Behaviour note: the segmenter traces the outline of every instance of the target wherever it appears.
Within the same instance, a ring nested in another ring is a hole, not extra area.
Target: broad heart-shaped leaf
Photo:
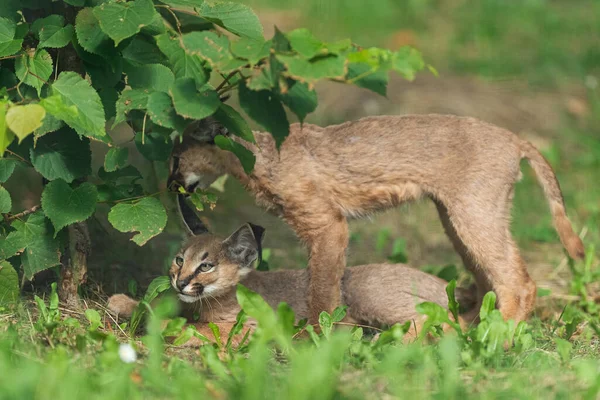
[[[174,108],[172,100],[168,93],[160,92],[154,92],[149,96],[147,106],[148,114],[153,122],[158,125],[163,127],[177,130],[181,133],[185,129],[186,123],[185,119],[177,114]]]
[[[274,136],[278,148],[282,143],[289,134],[289,123],[283,107],[280,101],[271,92],[266,90],[257,91],[249,90],[243,82],[239,85],[239,98],[240,104],[243,109],[251,118],[262,126]]]
[[[177,113],[185,118],[196,119],[203,119],[213,114],[217,109],[221,103],[217,92],[206,85],[197,90],[195,81],[191,78],[181,78],[176,80],[169,92],[173,101],[174,106]]]
[[[105,171],[110,172],[116,171],[117,169],[122,168],[127,165],[128,156],[129,152],[127,148],[112,147],[108,151],[105,157],[104,163],[104,167]]]
[[[74,30],[73,25],[69,24],[63,27],[55,25],[46,26],[41,29],[39,33],[40,39],[39,47],[41,48],[45,47],[50,48],[60,48],[66,46],[70,42],[74,34]]]
[[[0,213],[4,214],[10,212],[12,208],[12,201],[9,193],[4,187],[0,186]]]
[[[226,136],[219,135],[215,137],[215,144],[220,148],[224,150],[229,151],[235,154],[240,161],[244,170],[246,174],[250,174],[254,167],[256,159],[254,154],[249,150],[241,144],[237,142]]]
[[[226,104],[222,103],[217,111],[215,112],[214,117],[220,122],[233,134],[240,137],[249,142],[255,143],[255,139],[252,131],[243,117],[234,109]]]
[[[97,91],[92,88],[90,84],[75,72],[62,72],[52,86],[53,93],[60,96],[64,107],[56,107],[51,110],[47,109],[52,114],[56,117],[63,120],[81,135],[96,138],[103,140],[106,135],[105,124],[106,124],[103,105]],[[64,112],[65,107],[71,108],[74,107],[78,110],[75,117],[72,112]]]
[[[126,67],[125,70],[127,74],[127,81],[128,85],[135,89],[146,89],[167,92],[172,85],[175,79],[172,71],[166,66],[159,64],[152,64],[135,67]]]
[[[230,46],[231,48],[231,52],[236,56],[248,60],[251,65],[256,65],[261,60],[269,56],[272,43],[271,41],[265,41],[262,39],[257,39],[241,38],[231,42]]]
[[[130,2],[118,3],[104,3],[94,8],[93,13],[99,21],[101,28],[109,37],[115,41],[115,45],[118,45],[121,41],[138,33],[143,26],[150,25],[153,21],[156,14],[152,0],[135,0]]]
[[[74,189],[62,179],[58,179],[47,184],[42,194],[41,202],[44,212],[52,223],[55,229],[55,237],[62,228],[73,223],[84,221],[92,215],[96,208],[96,204],[98,193],[95,185],[86,182]]]
[[[34,140],[39,138],[43,136],[48,133],[54,132],[63,127],[64,126],[64,122],[54,117],[52,114],[46,113],[44,118],[40,127],[34,131]]]
[[[78,42],[84,50],[90,53],[96,54],[107,57],[111,55],[114,51],[115,45],[113,41],[101,28],[98,20],[94,14],[92,8],[83,8],[78,14],[76,18],[76,26],[75,26]]]
[[[156,132],[151,132],[144,135],[137,133],[135,137],[135,143],[138,150],[145,158],[151,161],[166,161],[168,160],[173,148],[173,143],[170,137]],[[144,143],[141,143],[143,139]]]
[[[0,182],[6,182],[10,177],[14,171],[15,168],[19,162],[17,160],[13,159],[0,158]]]
[[[46,110],[38,104],[29,104],[21,106],[16,106],[9,108],[6,114],[6,123],[11,130],[19,139],[19,143],[26,137],[42,126],[42,122],[46,114]]]
[[[341,56],[329,55],[309,60],[299,55],[285,55],[277,54],[277,59],[285,65],[287,69],[286,75],[287,75],[299,81],[313,83],[321,79],[327,78],[331,79],[335,78],[339,79],[343,79],[346,73],[346,58]]]
[[[387,96],[388,71],[384,69],[379,69],[363,62],[359,63],[348,63],[348,70],[346,80],[353,83],[358,86],[370,90],[383,96]]]
[[[211,31],[203,31],[199,32],[192,32],[182,36],[183,44],[187,53],[191,55],[196,55],[206,60],[215,69],[221,72],[226,73],[242,67],[248,63],[244,60],[235,59],[229,49],[229,41],[226,36],[220,36]]]
[[[19,51],[21,48],[23,40],[21,39],[15,39],[16,29],[17,26],[16,23],[6,18],[0,17],[0,57],[3,57],[12,55]]]
[[[16,220],[11,225],[14,230],[2,241],[0,241],[0,259],[6,259],[21,253],[21,260],[26,278],[31,279],[36,273],[59,264],[60,262],[59,242],[51,236],[52,228],[42,212],[39,211],[28,216],[26,221]]]
[[[251,8],[243,4],[232,2],[222,2],[208,3],[204,2],[197,10],[202,17],[214,23],[239,36],[255,39],[263,39],[263,28],[258,18]]]
[[[31,161],[35,169],[44,177],[49,180],[62,179],[70,183],[75,179],[89,175],[91,172],[91,152],[88,138],[81,138],[69,128],[64,128],[56,132],[46,135],[39,139],[35,147],[30,149],[30,155]]]
[[[351,47],[351,40],[344,40],[334,43],[325,43],[316,38],[310,31],[304,28],[300,28],[292,31],[285,35],[288,39],[292,48],[302,56],[305,58],[310,59],[318,55],[335,54],[339,54]]]
[[[6,119],[7,103],[3,101],[0,101],[0,158],[3,157],[5,151],[14,139],[14,135],[8,128],[6,123]]]
[[[144,35],[136,35],[131,40],[127,46],[123,49],[122,54],[123,58],[130,64],[133,66],[140,66],[150,64],[166,64],[167,59],[157,45],[154,39]]]
[[[113,128],[120,123],[125,121],[127,113],[132,110],[145,110],[147,106],[149,94],[149,90],[136,89],[123,91],[116,104],[116,116],[113,124]]]
[[[0,305],[4,305],[14,303],[18,299],[20,291],[19,286],[18,274],[13,267],[8,261],[2,261],[0,264]]]
[[[65,20],[64,16],[56,14],[52,14],[46,17],[37,19],[32,23],[30,28],[31,32],[39,39],[40,37],[40,33],[44,28],[52,26],[57,27],[63,27],[65,24]]]
[[[51,56],[47,51],[42,49],[35,52],[26,54],[16,59],[15,64],[15,72],[19,80],[26,84],[35,88],[39,96],[42,88],[51,76],[53,69],[53,62]]]
[[[167,57],[171,65],[176,78],[194,78],[198,87],[206,83],[208,79],[208,74],[203,65],[204,61],[197,55],[187,54],[185,50],[180,46],[178,38],[173,38],[166,33],[156,37],[157,44],[162,53]]]
[[[167,219],[167,214],[162,204],[158,199],[151,197],[147,197],[134,203],[121,203],[114,206],[109,213],[108,218],[110,223],[118,230],[122,232],[139,232],[131,238],[137,245],[142,246],[151,238],[161,233],[166,225]]]
[[[310,89],[306,83],[301,82],[297,82],[286,92],[281,94],[280,97],[283,102],[293,113],[297,115],[298,119],[303,122],[306,116],[317,108],[318,102],[316,91]]]

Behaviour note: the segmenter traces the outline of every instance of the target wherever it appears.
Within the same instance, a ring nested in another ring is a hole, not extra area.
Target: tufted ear
[[[193,236],[202,234],[209,233],[207,228],[196,214],[194,210],[187,204],[185,195],[180,193],[177,195],[178,203],[178,210],[180,215],[189,234]]]
[[[207,143],[213,142],[215,137],[219,135],[228,135],[229,133],[228,129],[214,117],[211,116],[194,122],[187,126],[183,134],[184,136],[188,136],[193,139],[200,142]]]
[[[228,257],[242,268],[250,267],[255,260],[262,261],[262,241],[264,237],[265,229],[257,225],[247,223],[241,227],[223,242],[223,247]]]

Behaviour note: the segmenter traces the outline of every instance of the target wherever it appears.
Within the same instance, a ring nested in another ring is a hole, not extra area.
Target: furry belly
[[[378,211],[382,211],[389,208],[395,207],[402,203],[418,199],[424,194],[422,189],[419,185],[410,182],[394,185],[383,185],[367,187],[362,188],[358,187],[350,189],[334,197],[334,201],[340,208],[345,216],[351,218],[359,218]]]

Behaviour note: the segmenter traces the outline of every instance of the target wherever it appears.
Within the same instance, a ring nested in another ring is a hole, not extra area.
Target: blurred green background
[[[309,118],[309,122],[325,125],[377,114],[440,113],[474,116],[506,128],[531,141],[545,154],[555,169],[564,192],[570,218],[587,245],[600,243],[599,221],[600,209],[600,88],[600,1],[590,0],[549,1],[463,0],[306,0],[302,1],[251,0],[243,2],[255,9],[265,28],[265,37],[271,37],[275,25],[284,31],[306,26],[325,41],[348,37],[362,46],[383,46],[394,50],[404,45],[411,45],[421,50],[426,60],[438,70],[439,77],[424,71],[413,83],[392,77],[386,98],[360,88],[333,83],[318,85],[319,107]],[[451,264],[457,265],[462,277],[462,265],[444,234],[433,204],[425,202],[410,204],[369,219],[351,222],[352,240],[349,253],[349,265],[405,259],[413,266],[434,271]],[[90,278],[108,293],[125,290],[133,280],[143,287],[155,276],[163,272],[181,241],[181,228],[172,214],[168,231],[141,249],[128,242],[128,237],[100,224],[102,217],[91,223],[96,238]],[[513,230],[532,274],[539,286],[560,294],[567,285],[569,273],[563,251],[553,227],[545,199],[529,167],[523,166],[525,178],[517,186],[514,211]],[[284,223],[257,207],[236,181],[229,180],[215,210],[202,213],[213,231],[225,235],[248,220],[267,227],[266,245],[271,268],[303,268],[306,264],[306,254],[291,230]],[[153,172],[158,186],[165,177],[165,165],[155,165]],[[100,165],[103,155],[96,150],[95,158]]]

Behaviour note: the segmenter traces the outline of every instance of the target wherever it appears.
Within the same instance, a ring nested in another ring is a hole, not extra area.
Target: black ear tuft
[[[227,136],[229,133],[228,129],[220,122],[212,116],[210,116],[201,120],[194,121],[185,128],[183,135],[191,138],[199,142],[206,143],[214,143],[214,138],[219,135]]]
[[[186,200],[186,196],[180,193],[177,195],[178,201],[178,209],[185,226],[192,235],[198,235],[206,233],[210,233],[207,228],[196,214],[194,210],[187,204]]]
[[[240,268],[250,267],[254,261],[261,258],[261,242],[264,235],[264,228],[247,223],[241,227],[223,242],[224,248],[228,257],[234,262],[238,264]]]
[[[262,227],[248,222],[247,224],[250,228],[251,229],[257,244],[258,256],[258,263],[259,265],[262,261],[262,243],[264,238],[265,232],[265,228]]]

